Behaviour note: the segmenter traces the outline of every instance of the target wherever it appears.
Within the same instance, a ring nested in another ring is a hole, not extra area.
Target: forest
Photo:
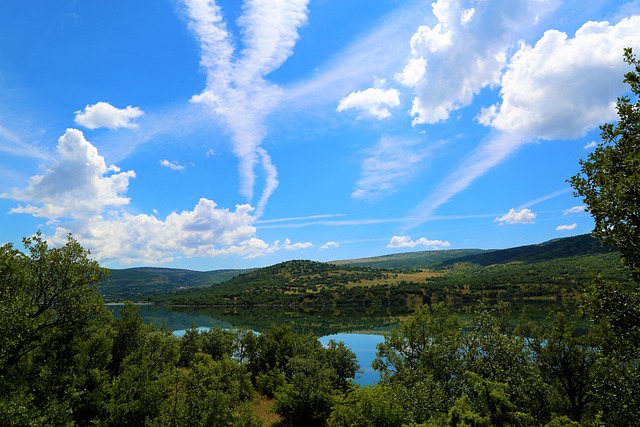
[[[617,100],[618,123],[602,125],[601,143],[580,165],[580,172],[569,180],[577,196],[582,197],[596,223],[593,233],[604,245],[617,247],[630,279],[627,284],[595,275],[580,293],[580,315],[592,323],[586,334],[576,328],[577,320],[562,312],[551,314],[547,322],[512,324],[508,303],[478,304],[471,320],[463,322],[441,302],[425,301],[378,345],[373,367],[381,374],[381,380],[373,386],[358,386],[353,379],[359,368],[353,352],[338,341],[322,346],[314,335],[295,333],[286,326],[272,327],[259,334],[249,330],[191,329],[179,338],[172,331],[144,324],[135,305],[125,305],[117,319],[111,315],[96,285],[108,274],[71,235],[62,247],[50,248],[40,233],[24,239],[24,253],[9,244],[0,245],[0,423],[9,426],[363,426],[640,426],[640,276],[640,166],[640,103],[623,96]],[[331,280],[351,282],[353,275],[368,274],[366,280],[381,280],[394,272],[347,268]],[[640,65],[630,49],[625,50],[625,61],[636,68],[624,76],[636,98],[640,93]],[[297,276],[309,276],[308,268],[319,270],[318,281],[325,266],[306,263],[287,264],[294,284]]]

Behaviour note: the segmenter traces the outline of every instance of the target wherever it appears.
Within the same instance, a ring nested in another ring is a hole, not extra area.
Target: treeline
[[[379,344],[373,366],[383,377],[377,385],[362,387],[352,381],[359,367],[353,352],[341,343],[331,342],[324,348],[313,335],[295,333],[286,326],[269,328],[260,334],[247,330],[224,330],[217,328],[202,332],[194,327],[178,338],[170,331],[144,324],[135,305],[125,305],[118,320],[113,318],[93,285],[107,272],[87,257],[87,253],[72,237],[63,248],[52,249],[38,236],[25,240],[28,256],[7,245],[0,247],[0,368],[0,421],[6,426],[259,426],[265,416],[257,413],[254,404],[256,394],[267,397],[282,426],[602,426],[635,426],[640,418],[640,325],[640,294],[598,279],[584,295],[582,310],[595,324],[585,335],[564,313],[553,316],[548,324],[528,323],[513,326],[508,305],[480,306],[471,320],[463,322],[442,303],[422,306]]]
[[[257,426],[262,424],[252,405],[257,391],[274,399],[275,410],[288,425],[322,425],[329,415],[336,396],[347,392],[358,367],[354,354],[341,343],[331,342],[324,348],[314,336],[294,333],[287,326],[270,328],[259,335],[251,331],[213,329],[202,333],[193,327],[179,338],[170,331],[144,324],[136,306],[128,305],[122,309],[120,318],[114,319],[94,286],[107,271],[87,258],[88,253],[72,237],[63,248],[50,249],[40,236],[24,241],[29,254],[25,255],[8,244],[0,247],[0,382],[0,425],[8,426]]]

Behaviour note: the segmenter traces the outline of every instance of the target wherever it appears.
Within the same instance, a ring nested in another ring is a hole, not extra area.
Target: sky
[[[22,239],[40,231],[52,246],[64,244],[70,232],[105,267],[159,266],[203,270],[261,267],[292,259],[330,261],[413,251],[468,248],[501,249],[591,232],[594,222],[567,182],[599,141],[599,125],[616,120],[615,100],[629,91],[621,79],[630,68],[622,59],[625,46],[640,52],[640,1],[608,0],[375,0],[36,0],[25,2],[0,2],[0,241],[22,249]]]

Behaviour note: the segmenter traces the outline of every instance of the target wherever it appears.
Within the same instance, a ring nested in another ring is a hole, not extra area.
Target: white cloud
[[[134,215],[123,208],[131,202],[126,195],[130,179],[136,176],[133,171],[123,172],[116,166],[106,166],[104,159],[78,129],[68,129],[58,142],[55,162],[45,170],[44,174],[33,176],[25,189],[14,189],[0,197],[28,203],[14,208],[9,212],[28,214],[50,220],[49,224],[56,225],[55,233],[51,238],[51,244],[65,243],[67,233],[72,233],[85,247],[90,248],[94,257],[102,262],[157,264],[171,261],[178,258],[234,256],[252,258],[274,253],[281,250],[300,250],[313,246],[308,242],[295,243],[287,238],[282,245],[278,240],[270,244],[256,237],[254,208],[248,204],[237,205],[234,211],[218,207],[214,201],[202,198],[192,210],[171,213],[163,219],[158,218],[158,213],[155,209],[152,215],[142,214]]]
[[[614,101],[624,89],[620,77],[627,69],[622,60],[623,46],[637,46],[640,42],[640,16],[624,20],[614,26],[604,23],[586,23],[571,40],[558,31],[547,31],[534,48],[523,44],[511,60],[508,69],[500,79],[502,103],[485,108],[478,117],[479,122],[499,130],[482,143],[454,170],[438,185],[431,195],[410,212],[404,230],[409,229],[424,222],[435,210],[493,167],[503,161],[525,144],[537,138],[574,138],[603,122],[615,118]],[[470,25],[480,25],[484,28],[491,28],[492,19],[479,3]],[[482,58],[481,51],[470,50],[468,56]],[[553,7],[553,5],[539,2],[536,7]],[[431,118],[437,118],[437,108],[433,108]],[[447,119],[449,110],[444,108],[442,117]],[[479,45],[471,48],[476,49],[485,45],[478,40]],[[450,68],[467,70],[463,65]],[[497,24],[496,31],[501,32],[503,28]],[[521,20],[523,28],[530,24]],[[427,55],[430,69],[432,59]],[[517,7],[517,1],[508,5]],[[515,25],[518,19],[509,21]],[[468,89],[474,85],[465,83]],[[442,107],[442,102],[433,104]],[[427,73],[424,80],[431,78]],[[432,100],[438,99],[437,92]],[[457,101],[460,106],[467,104]],[[464,99],[456,95],[454,99]],[[447,87],[444,82],[440,87]]]
[[[577,226],[576,222],[572,224],[568,225],[563,225],[557,226],[555,230],[558,231],[567,231],[575,229]]]
[[[166,159],[164,159],[159,162],[162,167],[165,167],[176,171],[180,171],[185,169],[185,166],[175,161],[170,161]]]
[[[81,131],[74,129],[68,129],[58,140],[55,163],[46,169],[45,174],[32,176],[26,189],[15,189],[1,196],[28,203],[10,210],[14,213],[26,213],[45,218],[76,217],[94,214],[109,206],[123,206],[129,204],[130,199],[124,196],[128,188],[129,180],[135,177],[135,171],[122,172],[115,166],[106,166],[104,159],[93,145],[85,139]]]
[[[237,205],[235,211],[218,208],[214,201],[202,198],[192,211],[173,212],[163,220],[151,215],[142,214],[134,215],[124,211],[114,211],[96,215],[59,227],[56,232],[54,241],[63,239],[69,231],[87,247],[91,248],[93,255],[103,262],[115,261],[122,263],[161,263],[171,261],[179,257],[206,257],[233,254],[249,256],[264,252],[269,246],[255,237],[255,229],[252,225],[252,207],[248,205]]]
[[[333,241],[329,241],[320,247],[320,250],[327,250],[340,247],[341,246],[337,243]]]
[[[110,129],[129,128],[136,128],[139,126],[132,121],[144,115],[144,112],[137,107],[128,106],[123,109],[117,108],[106,102],[99,102],[93,105],[87,105],[84,110],[75,112],[75,123],[90,129],[95,129],[105,127]]]
[[[397,187],[417,176],[431,150],[424,147],[421,141],[383,136],[375,147],[365,151],[366,156],[361,167],[360,177],[356,183],[356,187],[351,196],[355,199],[374,200],[395,191]]]
[[[586,211],[586,207],[583,205],[578,205],[580,206],[575,206],[565,210],[563,213],[564,216],[572,214],[583,213]]]
[[[426,60],[422,57],[414,57],[416,58],[411,58],[401,73],[397,73],[395,76],[395,79],[405,86],[416,86],[424,77],[426,72],[427,64]]]
[[[350,109],[356,109],[373,117],[378,119],[382,119],[391,117],[391,112],[385,107],[396,107],[400,105],[399,91],[395,89],[390,89],[386,90],[379,88],[370,88],[365,90],[351,93],[340,101],[336,111],[341,112]]]
[[[522,209],[517,211],[511,208],[508,213],[502,216],[495,219],[494,222],[498,222],[500,225],[507,224],[533,224],[536,216],[530,209]]]
[[[621,60],[624,47],[640,48],[640,16],[634,16],[611,26],[608,22],[586,22],[571,39],[564,33],[554,30],[546,31],[543,37],[533,46],[522,43],[512,58],[508,68],[501,80],[501,104],[484,110],[479,119],[482,123],[503,131],[524,133],[531,138],[554,139],[569,139],[579,137],[599,124],[616,118],[615,99],[625,89],[620,77],[629,67]]]
[[[452,112],[471,103],[474,96],[486,87],[496,86],[500,81],[500,75],[507,62],[508,47],[525,31],[535,25],[531,18],[542,14],[553,6],[543,1],[533,2],[526,0],[503,0],[487,2],[473,2],[469,0],[438,0],[432,4],[433,15],[436,19],[435,25],[421,25],[411,39],[411,58],[401,74],[396,76],[397,80],[408,86],[415,88],[416,92],[411,111],[414,124],[430,124],[447,120]]]
[[[235,154],[238,158],[241,181],[240,192],[250,200],[253,196],[253,189],[256,178],[255,167],[260,162],[266,174],[266,185],[259,203],[258,213],[262,213],[268,199],[277,185],[275,167],[264,149],[259,149],[266,133],[263,121],[280,100],[282,90],[263,79],[266,75],[275,70],[291,55],[298,38],[298,30],[307,20],[307,0],[248,0],[243,7],[243,13],[237,23],[240,28],[244,49],[240,52],[234,52],[234,48],[220,9],[213,1],[201,0],[184,0],[190,27],[200,44],[201,52],[201,64],[207,73],[207,86],[201,94],[192,97],[192,102],[204,104],[223,120],[230,134]]]
[[[587,149],[595,148],[597,145],[598,144],[594,141],[591,141],[582,148]]]
[[[291,251],[307,249],[313,246],[313,244],[309,242],[306,242],[292,243],[290,239],[287,238],[282,246],[283,249]],[[273,246],[278,247],[279,242],[277,240],[276,242]]]
[[[417,246],[423,246],[429,248],[436,249],[444,247],[448,247],[451,245],[448,241],[436,240],[430,240],[423,237],[416,240],[412,240],[409,236],[393,236],[387,246],[389,248],[405,248],[409,247],[413,248]]]

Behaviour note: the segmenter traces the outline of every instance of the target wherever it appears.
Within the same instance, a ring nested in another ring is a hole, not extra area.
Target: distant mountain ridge
[[[591,234],[555,239],[542,243],[498,250],[466,249],[424,251],[392,254],[377,257],[337,261],[326,263],[311,261],[289,261],[260,269],[235,270],[231,269],[202,272],[182,269],[147,267],[112,270],[112,274],[100,284],[100,290],[108,301],[131,300],[143,300],[152,295],[160,295],[184,290],[207,289],[215,284],[215,292],[233,299],[236,292],[251,293],[251,289],[270,288],[280,282],[290,287],[288,294],[300,292],[312,292],[304,287],[311,286],[317,289],[336,283],[343,283],[348,286],[372,286],[374,282],[389,285],[402,282],[416,282],[415,271],[422,270],[420,281],[431,280],[440,283],[447,281],[454,283],[468,281],[470,276],[479,282],[496,280],[496,270],[486,271],[487,267],[501,265],[501,270],[513,275],[518,273],[521,264],[536,265],[538,279],[548,272],[560,269],[554,280],[563,275],[581,280],[590,275],[589,266],[606,265],[609,270],[619,264],[617,250],[603,246]],[[395,271],[377,272],[382,269]],[[455,273],[443,273],[455,269]],[[433,278],[434,274],[445,276]],[[461,264],[466,266],[460,271]],[[427,274],[427,270],[435,273]]]
[[[233,269],[226,269],[201,272],[185,269],[178,269],[154,267],[138,267],[123,269],[111,269],[111,274],[103,280],[99,287],[100,291],[107,301],[134,300],[143,299],[150,294],[175,291],[180,289],[204,287],[224,282],[239,274],[251,270]]]
[[[377,257],[332,262],[338,265],[366,266],[384,268],[445,268],[457,263],[468,263],[483,266],[513,262],[537,262],[570,257],[603,254],[615,252],[615,248],[604,246],[594,237],[590,233],[571,237],[553,239],[542,243],[503,249],[484,250],[478,249],[444,250],[412,252],[388,255]]]

